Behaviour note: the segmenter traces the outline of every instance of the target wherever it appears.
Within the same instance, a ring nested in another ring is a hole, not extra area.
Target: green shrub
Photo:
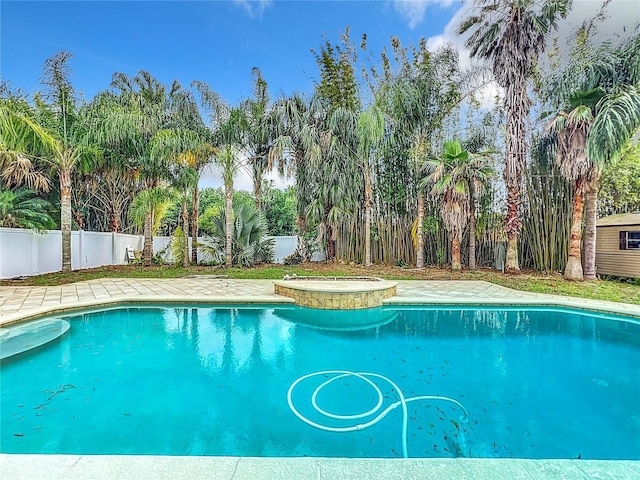
[[[234,206],[234,213],[232,239],[232,265],[237,266],[252,266],[259,263],[272,263],[274,240],[267,238],[267,225],[263,214],[252,205],[246,205]],[[222,264],[225,260],[226,230],[225,219],[225,214],[223,210],[211,223],[211,235],[204,236],[202,242],[197,245],[206,261],[211,261],[217,264]]]

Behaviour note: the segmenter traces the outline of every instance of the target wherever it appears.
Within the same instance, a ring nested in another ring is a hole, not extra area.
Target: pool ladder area
[[[326,431],[341,433],[364,430],[378,423],[390,412],[398,407],[402,408],[402,453],[404,458],[408,458],[407,438],[408,434],[408,413],[407,404],[412,402],[425,401],[444,401],[452,403],[462,410],[463,414],[460,418],[461,425],[459,429],[459,449],[462,456],[469,457],[469,452],[466,442],[463,425],[467,425],[469,413],[461,403],[454,399],[443,396],[430,395],[406,397],[402,391],[394,382],[384,375],[368,372],[355,372],[343,370],[326,370],[314,372],[301,376],[292,383],[288,390],[287,397],[288,404],[293,414],[305,423],[315,428]],[[317,400],[318,394],[326,387],[335,381],[351,377],[355,377],[365,382],[376,392],[378,399],[375,406],[365,412],[348,415],[337,414],[328,411],[319,406]],[[294,388],[304,380],[319,376],[328,378],[314,389],[311,398],[311,403],[315,411],[326,418],[352,423],[375,415],[375,417],[362,423],[357,423],[341,427],[335,427],[316,422],[306,417],[296,408],[292,399]],[[388,383],[397,393],[400,399],[383,409],[384,396],[379,386],[373,379],[378,379]]]

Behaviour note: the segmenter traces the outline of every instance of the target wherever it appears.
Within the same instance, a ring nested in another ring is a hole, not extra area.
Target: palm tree
[[[304,154],[303,161],[306,174],[303,180],[309,200],[305,212],[310,221],[318,225],[320,235],[324,237],[328,261],[336,259],[336,247],[337,225],[343,216],[353,214],[361,192],[362,178],[357,157],[358,145],[358,118],[355,112],[344,107],[338,107],[332,110],[325,100],[319,98],[315,106],[315,112],[311,123],[304,125],[301,134]]]
[[[156,189],[161,181],[167,179],[171,163],[179,154],[196,148],[200,141],[197,105],[177,80],[173,81],[169,89],[147,72],[142,70],[132,77],[118,72],[114,74],[111,86],[118,92],[111,102],[106,103],[107,112],[94,118],[95,140],[118,150],[125,151],[131,160],[130,168],[136,170],[142,179],[144,189]],[[152,249],[151,229],[145,228],[145,249]],[[152,250],[144,251],[145,265],[149,265],[153,254]],[[146,224],[152,223],[151,217],[146,220]],[[150,217],[152,210],[147,210]]]
[[[57,141],[56,149],[50,158],[50,162],[57,171],[60,185],[62,246],[62,272],[71,270],[71,235],[72,217],[71,198],[72,176],[73,172],[84,157],[90,152],[94,157],[97,153],[86,143],[87,132],[84,126],[78,121],[75,94],[69,79],[71,72],[67,62],[73,56],[68,52],[59,52],[45,61],[43,76],[46,89],[44,98],[50,103],[42,103],[35,99],[39,105],[41,121],[52,133]]]
[[[225,209],[226,233],[225,264],[227,268],[232,267],[232,248],[233,226],[233,212],[232,208],[233,194],[233,185],[234,177],[240,168],[240,164],[237,150],[232,146],[227,144],[222,146],[216,155],[215,160],[222,172],[223,181],[225,189]]]
[[[598,187],[601,171],[608,165],[616,162],[625,146],[640,126],[640,69],[637,62],[640,57],[640,37],[636,36],[616,50],[608,63],[608,69],[603,69],[598,73],[589,71],[590,81],[587,86],[596,85],[604,90],[604,97],[596,104],[594,118],[587,139],[587,154],[596,167],[586,185],[585,256],[585,264],[584,273],[585,279],[591,280],[596,279],[595,255]]]
[[[247,153],[247,161],[250,167],[253,180],[254,193],[256,208],[261,210],[262,186],[265,175],[270,167],[269,152],[275,139],[275,118],[268,91],[268,86],[259,68],[255,67],[252,70],[253,83],[253,97],[245,102],[242,108],[246,113],[246,129],[244,143],[244,147]]]
[[[384,106],[385,114],[389,116],[394,131],[391,140],[395,142],[404,150],[408,150],[410,165],[414,181],[424,174],[423,168],[424,162],[432,156],[432,144],[435,134],[441,127],[446,116],[458,102],[460,94],[457,82],[458,66],[457,52],[449,45],[430,53],[426,47],[426,42],[421,42],[418,49],[412,49],[412,59],[405,48],[401,48],[398,39],[392,39],[392,45],[399,70],[394,75],[386,72],[379,100]],[[416,181],[417,214],[414,226],[416,233],[416,268],[424,268],[424,239],[423,226],[425,215],[425,193],[423,187]]]
[[[259,262],[270,261],[273,256],[273,239],[268,238],[267,223],[263,213],[252,205],[236,204],[233,208],[232,221],[233,225],[232,232],[233,239],[232,244],[232,265],[237,266],[252,266]],[[214,218],[210,235],[204,237],[199,246],[203,255],[217,263],[226,262],[228,239],[227,241],[228,224],[227,220],[228,216],[226,212],[221,212]]]
[[[458,26],[457,34],[472,33],[464,44],[471,49],[470,56],[492,61],[495,81],[505,90],[504,104],[507,116],[507,131],[504,175],[507,192],[507,212],[505,223],[508,244],[505,271],[519,272],[517,241],[521,225],[518,211],[521,200],[522,172],[526,162],[527,149],[526,140],[526,119],[529,114],[531,103],[527,92],[528,82],[545,47],[545,37],[555,29],[557,20],[565,17],[571,4],[571,0],[486,0],[475,0],[476,10]]]
[[[591,125],[587,127],[585,147],[586,158],[594,165],[583,185],[585,201],[584,266],[584,278],[588,280],[596,279],[595,255],[598,186],[602,169],[616,162],[625,146],[640,126],[640,69],[637,62],[640,57],[640,37],[636,36],[625,41],[616,48],[606,43],[594,49],[579,41],[577,47],[579,54],[572,57],[571,65],[550,82],[551,98],[561,103],[592,96],[586,106],[590,107],[588,112],[583,106],[581,117]],[[578,32],[578,39],[589,39],[589,30],[593,24]]]
[[[215,148],[214,161],[221,170],[225,193],[226,245],[226,267],[232,267],[233,215],[232,205],[234,177],[243,166],[240,150],[243,144],[243,135],[246,130],[247,119],[244,111],[240,108],[232,108],[214,91],[205,83],[194,81],[192,85],[196,87],[201,99],[202,104],[208,112],[210,119],[210,131],[211,145]]]
[[[182,154],[178,160],[179,163],[174,171],[173,185],[180,194],[182,205],[182,214],[183,250],[183,257],[182,262],[183,266],[188,266],[190,261],[188,237],[189,227],[188,201],[189,192],[198,188],[198,176],[196,170],[190,167],[184,160]],[[193,243],[193,250],[196,250],[196,245]]]
[[[494,172],[488,161],[489,151],[474,155],[463,149],[461,143],[457,140],[445,142],[442,157],[427,161],[427,169],[430,173],[423,183],[432,184],[431,192],[441,198],[440,209],[442,218],[452,242],[452,258],[451,265],[452,271],[461,271],[461,253],[460,248],[465,226],[469,220],[470,230],[470,268],[475,269],[475,216],[476,196],[484,187]]]
[[[78,164],[88,157],[97,157],[100,153],[87,143],[87,129],[77,108],[75,94],[69,79],[71,73],[68,62],[72,55],[68,52],[62,51],[47,59],[43,71],[44,96],[37,95],[35,99],[37,108],[32,117],[24,111],[12,111],[4,101],[0,121],[3,125],[2,142],[3,157],[5,162],[9,156],[18,161],[23,157],[39,158],[58,174],[60,190],[60,208],[61,214],[60,225],[62,233],[62,272],[71,270],[71,235],[72,219],[71,198],[72,176]]]
[[[141,191],[134,199],[131,205],[129,212],[132,221],[136,224],[143,227],[144,235],[144,244],[143,253],[145,265],[151,265],[153,252],[153,236],[159,227],[162,220],[166,214],[170,203],[174,197],[173,191],[169,188],[156,187]]]
[[[376,150],[382,139],[384,134],[384,116],[382,112],[377,106],[373,105],[359,115],[358,120],[358,153],[363,163],[363,171],[365,199],[365,255],[364,263],[367,268],[371,266],[371,207],[373,195],[371,168],[371,160],[376,154]]]
[[[24,186],[37,191],[48,192],[51,186],[51,182],[47,174],[38,168],[34,163],[42,152],[54,151],[56,143],[55,138],[35,120],[35,113],[29,104],[22,98],[17,98],[10,94],[6,97],[0,98],[0,176],[5,186],[10,188]]]
[[[495,170],[493,166],[493,159],[495,152],[490,149],[481,149],[486,145],[489,140],[485,134],[481,132],[472,135],[467,139],[461,147],[469,152],[469,160],[460,165],[462,170],[461,175],[467,183],[470,196],[469,227],[470,232],[469,241],[469,269],[473,272],[476,268],[476,211],[478,207],[479,198],[483,195],[487,186],[495,175]]]
[[[46,200],[35,197],[36,192],[29,189],[20,189],[13,191],[0,189],[0,227],[8,227],[33,229],[40,232],[55,227],[55,222],[51,217],[47,211],[51,206]]]
[[[312,175],[305,160],[305,149],[303,143],[303,133],[307,127],[313,123],[319,108],[319,101],[316,97],[308,101],[299,94],[295,94],[290,97],[280,99],[274,106],[274,111],[276,131],[274,144],[269,152],[269,163],[277,165],[281,174],[285,176],[292,175],[295,171],[295,181],[297,201],[297,218],[296,223],[299,231],[304,234],[308,231],[307,207],[311,202],[310,187],[312,180]]]
[[[192,194],[191,232],[192,238],[192,252],[191,263],[197,265],[197,250],[195,247],[198,241],[199,198],[199,190],[198,186],[200,177],[204,168],[211,163],[216,151],[207,139],[203,138],[201,144],[195,148],[183,154],[183,159],[188,167],[196,174],[191,188]]]
[[[546,127],[546,131],[555,133],[557,137],[557,144],[556,159],[562,175],[573,184],[574,188],[572,217],[570,234],[568,259],[564,273],[564,279],[579,281],[584,279],[582,266],[581,249],[583,210],[585,186],[594,173],[594,163],[588,158],[586,146],[588,134],[594,118],[592,110],[602,96],[601,91],[597,89],[587,92],[579,92],[569,99],[569,108],[561,110]]]

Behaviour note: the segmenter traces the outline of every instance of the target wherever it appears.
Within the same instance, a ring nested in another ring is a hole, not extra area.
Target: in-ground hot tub
[[[294,299],[297,305],[306,307],[326,309],[338,309],[343,310],[379,307],[383,304],[383,300],[396,295],[397,283],[383,280],[375,277],[331,277],[315,276],[309,277],[287,276],[283,281],[274,281],[274,293]]]

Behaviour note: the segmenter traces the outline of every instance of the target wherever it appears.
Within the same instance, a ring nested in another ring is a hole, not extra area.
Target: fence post
[[[115,253],[116,247],[116,236],[115,238],[116,233],[115,232],[111,232],[111,265],[116,265],[115,261],[116,251]]]
[[[31,230],[29,235],[30,241],[31,258],[32,262],[31,269],[31,275],[35,275],[39,274],[39,243],[37,240],[35,232]],[[47,233],[43,234],[47,236]]]
[[[81,228],[78,232],[78,246],[79,260],[79,264],[77,268],[81,269],[84,268],[85,263],[83,259],[84,259],[83,244],[83,231]]]

